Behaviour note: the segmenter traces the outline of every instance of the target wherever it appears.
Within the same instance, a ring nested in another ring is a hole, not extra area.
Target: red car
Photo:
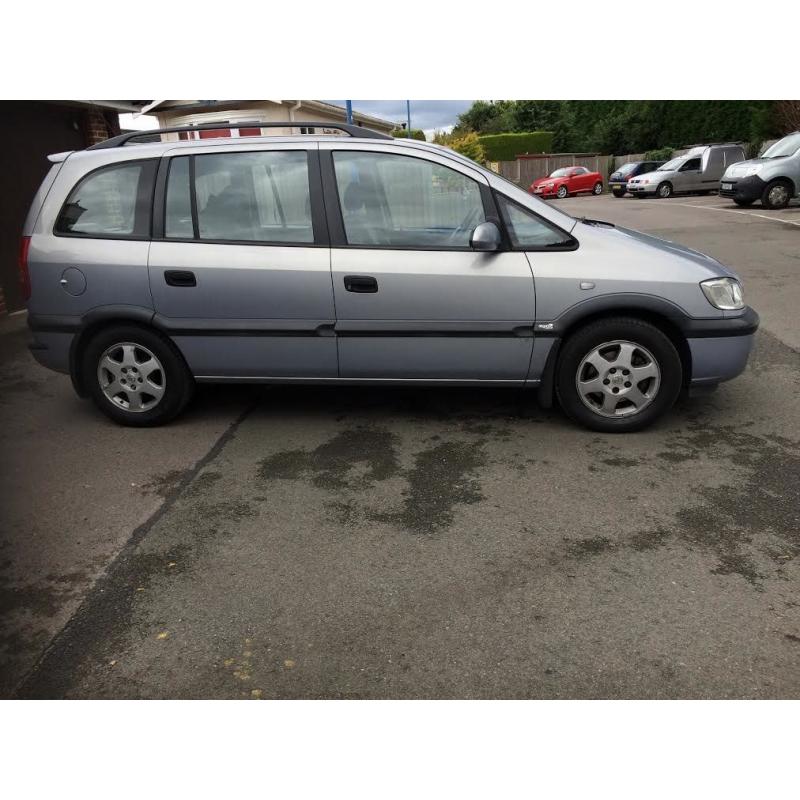
[[[536,196],[565,198],[569,195],[585,192],[590,192],[596,195],[602,194],[603,188],[603,181],[602,174],[598,172],[592,172],[581,166],[563,168],[556,170],[548,177],[538,179],[531,184],[529,191]]]

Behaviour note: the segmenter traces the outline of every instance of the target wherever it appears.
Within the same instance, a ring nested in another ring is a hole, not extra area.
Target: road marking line
[[[668,205],[678,205],[686,207],[730,213],[739,214],[751,217],[757,217],[772,221],[796,226],[800,226],[800,221],[795,221],[749,212],[714,207],[695,204],[681,203],[672,202]],[[651,204],[661,204],[665,201],[649,201],[645,200],[640,202]]]

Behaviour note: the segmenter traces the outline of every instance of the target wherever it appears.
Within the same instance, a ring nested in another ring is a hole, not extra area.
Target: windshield
[[[554,178],[560,177],[564,177],[568,175],[572,168],[561,168],[551,173],[549,177]]]
[[[672,171],[676,170],[683,164],[686,159],[685,155],[671,160],[659,167],[657,171]]]
[[[621,174],[626,174],[633,171],[638,165],[638,162],[631,162],[623,165],[616,171]]]
[[[796,132],[785,137],[772,145],[763,153],[762,158],[777,158],[791,156],[800,148],[800,132]]]

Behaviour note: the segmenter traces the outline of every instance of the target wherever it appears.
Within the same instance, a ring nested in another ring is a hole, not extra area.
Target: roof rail
[[[107,149],[121,147],[135,139],[156,136],[166,133],[177,133],[204,130],[216,130],[250,128],[326,128],[339,130],[353,137],[380,139],[394,139],[390,135],[381,133],[372,129],[345,123],[319,122],[309,121],[294,122],[290,121],[270,122],[249,121],[242,123],[206,123],[194,126],[184,126],[161,128],[129,132],[108,139],[90,146],[87,150]]]

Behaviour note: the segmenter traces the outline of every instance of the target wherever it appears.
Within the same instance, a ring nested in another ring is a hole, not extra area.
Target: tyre
[[[613,196],[619,198],[623,197],[625,195],[625,191],[623,190],[616,190],[616,189],[612,191]]]
[[[593,189],[593,193],[594,195],[598,195],[602,194],[603,190],[603,186],[602,182],[598,182],[594,185]]]
[[[556,194],[559,199],[565,199],[568,195],[568,191],[566,185],[559,186]]]
[[[665,181],[660,184],[657,188],[657,196],[662,199],[666,199],[673,195],[673,188],[670,182]]]
[[[82,379],[98,409],[120,424],[137,427],[156,426],[167,422],[181,412],[191,398],[194,388],[194,381],[181,355],[171,342],[156,332],[136,325],[120,324],[103,330],[91,339],[83,354],[82,365]]]
[[[599,320],[580,329],[569,338],[563,346],[558,361],[556,376],[556,393],[561,407],[569,417],[593,430],[603,432],[633,432],[647,427],[672,407],[682,387],[683,371],[679,354],[670,339],[654,325],[635,318],[620,317]]]
[[[762,195],[762,205],[768,209],[781,209],[787,207],[791,198],[792,190],[790,184],[786,181],[782,179],[777,179],[768,183],[764,189]]]
[[[747,207],[751,206],[755,201],[751,199],[747,199],[733,198],[735,204],[742,207]]]

